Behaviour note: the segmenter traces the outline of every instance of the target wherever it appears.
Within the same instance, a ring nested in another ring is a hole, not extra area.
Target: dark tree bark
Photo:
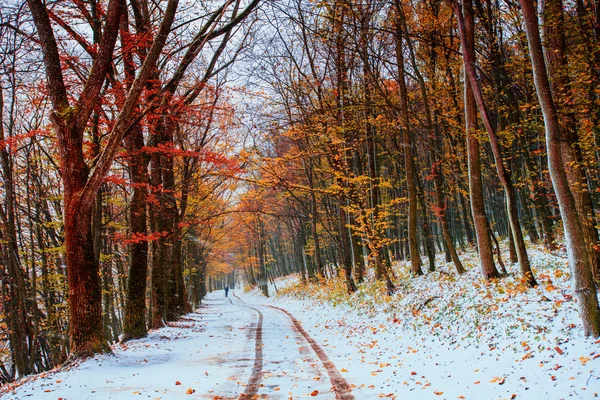
[[[546,0],[544,4],[544,23],[543,27],[547,50],[546,55],[548,62],[548,71],[560,120],[563,140],[562,147],[562,154],[567,176],[581,223],[590,258],[592,273],[598,282],[600,270],[600,261],[599,240],[589,182],[583,165],[584,161],[579,141],[579,135],[577,123],[577,117],[573,111],[569,110],[573,102],[571,91],[571,83],[568,73],[569,67],[566,52],[566,41],[564,29],[564,8],[562,0]]]
[[[4,195],[4,205],[0,206],[0,234],[3,263],[6,270],[6,276],[2,276],[1,284],[6,291],[4,302],[12,361],[16,370],[16,376],[21,377],[33,373],[36,361],[36,346],[33,316],[35,315],[37,306],[32,306],[36,299],[29,300],[26,278],[19,256],[15,216],[15,197],[12,162],[6,146],[4,128],[4,119],[3,115],[4,105],[3,91],[0,86],[0,165],[2,170]]]
[[[401,139],[404,155],[404,164],[408,194],[408,236],[411,266],[411,272],[413,276],[418,276],[423,274],[421,267],[422,263],[418,249],[417,232],[417,191],[415,181],[415,170],[408,110],[408,98],[406,86],[404,67],[403,42],[402,32],[403,28],[401,21],[398,20],[395,36],[396,58],[398,69],[398,92],[400,104],[399,109],[400,118],[399,119]],[[396,8],[400,19],[400,4],[396,1]]]
[[[458,23],[464,62],[466,77],[469,81],[473,95],[489,137],[496,165],[497,172],[501,182],[505,190],[507,198],[507,204],[511,231],[514,240],[522,276],[531,287],[537,284],[532,272],[518,216],[515,190],[510,177],[504,163],[497,135],[491,123],[483,98],[476,74],[475,67],[475,55],[474,50],[468,51],[473,47],[466,36],[470,36],[467,20],[467,16],[464,17],[458,2],[454,1],[453,6]],[[463,3],[463,10],[472,14],[472,4],[468,0]]]
[[[469,174],[470,201],[476,236],[482,274],[486,280],[500,276],[494,264],[492,250],[492,246],[488,230],[489,223],[485,211],[482,186],[481,169],[480,144],[477,138],[477,115],[475,98],[473,94],[472,85],[467,73],[467,59],[464,59],[464,84],[466,131]],[[456,13],[464,13],[464,31],[465,45],[463,45],[463,56],[468,53],[474,58],[474,26],[472,0],[464,0],[462,12],[458,7],[458,3],[454,3]]]
[[[557,110],[552,93],[543,52],[539,29],[537,13],[532,0],[519,0],[524,18],[524,26],[527,36],[535,83],[538,97],[544,118],[549,171],[557,198],[561,215],[563,221],[569,261],[575,283],[575,294],[577,298],[585,335],[596,337],[600,336],[600,315],[596,287],[594,282],[582,224],[578,215],[574,198],[570,188],[562,153],[563,149],[562,144],[563,140]]]
[[[90,356],[96,353],[110,351],[103,334],[99,266],[94,257],[94,243],[92,231],[92,206],[97,193],[115,157],[130,122],[130,118],[151,72],[165,44],[177,8],[178,0],[169,0],[161,26],[115,122],[104,149],[98,158],[94,169],[90,171],[84,160],[83,135],[93,110],[99,105],[101,91],[111,64],[124,5],[123,0],[111,0],[108,5],[102,38],[86,83],[75,106],[70,106],[62,73],[60,56],[46,7],[40,0],[28,0],[43,52],[48,89],[53,108],[51,118],[57,138],[64,190],[64,216],[66,259],[68,269],[71,353],[77,356]]]

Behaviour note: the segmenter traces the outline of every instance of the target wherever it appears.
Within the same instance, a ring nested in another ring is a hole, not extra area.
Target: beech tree
[[[579,301],[579,307],[585,334],[596,337],[600,336],[600,310],[598,304],[596,285],[593,280],[591,256],[590,251],[587,247],[581,220],[584,216],[580,216],[568,180],[562,144],[564,141],[559,122],[557,109],[551,89],[542,47],[536,11],[531,1],[521,0],[520,2],[523,14],[536,89],[541,108],[543,113],[550,174],[559,205],[561,216],[563,221],[569,262],[575,282],[575,292]]]

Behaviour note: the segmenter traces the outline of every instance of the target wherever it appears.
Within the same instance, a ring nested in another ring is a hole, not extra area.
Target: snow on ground
[[[518,278],[512,275],[497,282],[485,282],[479,279],[476,255],[466,254],[461,256],[469,273],[457,278],[451,265],[437,259],[438,271],[415,279],[408,278],[408,265],[396,265],[396,273],[404,283],[393,297],[386,297],[381,286],[366,283],[350,299],[342,282],[338,281],[325,286],[301,286],[293,278],[278,283],[279,295],[266,299],[256,290],[240,296],[248,303],[277,305],[288,310],[303,324],[304,328],[323,348],[354,389],[356,399],[396,398],[405,399],[579,399],[597,398],[600,391],[600,340],[584,338],[564,253],[550,254],[541,250],[531,249],[530,256],[539,285],[538,289],[527,289]],[[517,274],[515,264],[508,271]]]
[[[210,294],[205,303],[209,306],[200,309],[168,327],[152,331],[147,338],[113,346],[114,355],[101,355],[64,370],[38,375],[22,385],[0,395],[8,399],[62,399],[66,400],[95,399],[125,399],[146,398],[157,399],[222,398],[217,396],[234,398],[242,391],[251,373],[254,357],[254,340],[248,340],[250,326],[255,323],[256,317],[250,312],[242,313],[219,293]]]
[[[317,398],[324,400],[335,400],[330,371],[325,369],[310,344],[284,312],[261,304],[250,308],[235,296],[226,299],[222,290],[208,295],[200,309],[167,327],[153,331],[144,339],[113,346],[114,355],[103,355],[54,371],[26,379],[10,387],[0,388],[0,396],[9,399],[134,399],[138,398],[165,399],[256,399],[260,398],[281,399]]]
[[[203,307],[174,324],[151,332],[147,338],[113,346],[114,355],[104,355],[22,381],[10,387],[0,388],[0,396],[9,399],[191,399],[237,399],[243,393],[252,393],[249,398],[292,399],[306,398],[333,399],[330,376],[309,344],[284,313],[266,305],[281,307],[292,313],[351,385],[355,400],[396,399],[595,399],[600,391],[600,340],[584,338],[564,254],[531,249],[530,253],[539,288],[527,289],[515,275],[493,282],[479,280],[476,255],[470,253],[461,255],[468,273],[457,278],[451,266],[438,259],[438,271],[414,279],[409,277],[407,264],[395,265],[397,281],[402,282],[394,296],[388,297],[379,283],[364,283],[352,297],[346,293],[343,282],[338,279],[319,285],[300,285],[296,276],[276,281],[279,294],[267,299],[255,290],[245,294],[235,289],[232,299],[225,299],[222,291],[208,294]],[[257,341],[258,313],[263,316],[262,341]],[[260,352],[263,362],[255,362]]]

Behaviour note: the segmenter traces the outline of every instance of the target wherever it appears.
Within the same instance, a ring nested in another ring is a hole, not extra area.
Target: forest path
[[[256,350],[256,361],[252,376],[246,389],[241,398],[250,398],[254,396],[270,398],[293,398],[305,396],[346,400],[354,399],[349,385],[323,350],[308,334],[301,326],[299,322],[287,311],[273,306],[249,305],[232,292],[233,304],[253,310],[258,316],[258,322],[255,330]]]
[[[114,355],[101,355],[61,370],[33,377],[27,382],[11,391],[0,395],[4,399],[133,399],[137,398],[164,399],[295,399],[308,398],[353,400],[348,385],[321,349],[287,312],[270,306],[246,304],[234,294],[227,299],[222,291],[208,294],[199,310],[164,328],[151,331],[147,338],[113,346]]]

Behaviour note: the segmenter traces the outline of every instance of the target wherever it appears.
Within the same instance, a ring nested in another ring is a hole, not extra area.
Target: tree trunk
[[[423,274],[421,269],[422,263],[418,249],[417,232],[417,193],[415,181],[415,171],[410,130],[410,126],[408,110],[408,97],[407,93],[404,69],[403,40],[402,34],[403,28],[401,21],[400,10],[401,5],[396,1],[396,6],[398,14],[395,35],[396,58],[398,69],[398,92],[400,104],[399,105],[399,128],[401,132],[401,140],[404,153],[404,163],[408,194],[408,236],[411,266],[411,275],[418,276]]]
[[[31,356],[35,354],[34,328],[32,319],[33,313],[29,305],[26,280],[19,257],[17,235],[15,224],[15,197],[12,164],[5,140],[3,111],[4,107],[3,91],[0,86],[0,157],[5,195],[4,200],[4,207],[0,207],[1,245],[4,255],[4,261],[8,277],[2,277],[2,286],[6,285],[8,294],[4,299],[4,303],[7,323],[9,343],[17,377],[21,377],[32,373],[35,361]]]
[[[127,138],[126,144],[129,155],[127,159],[133,190],[129,211],[129,216],[131,233],[130,246],[130,258],[129,273],[127,277],[126,302],[124,313],[124,335],[126,340],[144,337],[147,335],[146,314],[146,292],[148,269],[147,213],[147,207],[146,203],[148,179],[147,166],[147,157],[140,152],[144,144],[143,135],[140,128],[136,126]]]
[[[466,0],[463,5],[465,13],[464,19],[458,2],[454,2],[453,7],[458,20],[459,32],[463,49],[463,56],[466,75],[465,80],[469,80],[474,99],[480,112],[483,122],[488,134],[497,169],[498,175],[506,193],[510,224],[513,239],[514,239],[522,277],[527,281],[528,285],[533,286],[537,284],[532,272],[520,224],[517,210],[515,190],[509,175],[505,168],[498,138],[490,120],[477,79],[475,69],[475,55],[473,43],[470,39],[473,35],[470,32],[472,24],[472,5],[471,0]]]
[[[585,336],[600,337],[600,313],[595,283],[594,283],[588,251],[585,240],[582,224],[577,213],[575,201],[569,186],[564,160],[562,156],[562,138],[557,110],[554,101],[547,73],[540,36],[537,13],[532,0],[519,0],[524,18],[524,26],[527,36],[535,83],[538,97],[544,118],[549,171],[557,198],[561,215],[563,221],[569,261],[575,284],[575,294],[577,298]]]
[[[477,115],[475,98],[472,89],[472,85],[467,74],[467,60],[464,59],[464,94],[468,163],[469,187],[471,207],[475,230],[482,274],[485,279],[496,278],[499,274],[494,264],[491,240],[488,231],[489,224],[485,210],[482,185],[480,147],[477,137]],[[463,49],[463,55],[469,53],[474,57],[474,28],[472,2],[468,0],[464,0],[463,6],[465,29],[464,35],[467,44]]]
[[[599,241],[593,204],[590,192],[590,187],[583,164],[584,160],[580,146],[576,115],[569,109],[573,102],[571,94],[571,84],[568,72],[569,67],[566,52],[566,40],[564,32],[564,25],[563,4],[562,0],[546,0],[544,10],[544,34],[546,41],[549,77],[551,82],[559,119],[562,123],[562,154],[567,176],[580,220],[591,263],[592,273],[597,280],[599,276],[600,260]]]

